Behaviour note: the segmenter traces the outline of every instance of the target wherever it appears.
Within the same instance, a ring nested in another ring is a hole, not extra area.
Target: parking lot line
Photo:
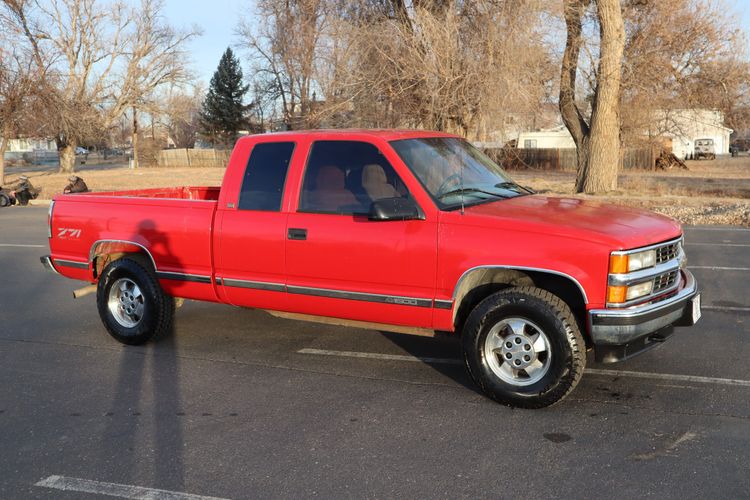
[[[684,229],[691,231],[720,231],[741,232],[750,232],[750,229],[745,228],[729,227],[685,227]]]
[[[4,247],[23,248],[44,248],[48,247],[46,245],[30,244],[8,244],[0,243],[0,247]]]
[[[750,244],[743,244],[721,243],[695,243],[687,242],[686,245],[687,247],[696,246],[713,246],[734,247],[750,247]]]
[[[136,486],[90,480],[56,475],[52,475],[37,482],[35,486],[59,490],[111,496],[130,499],[169,500],[227,500],[218,497],[204,496],[166,490],[147,488]]]
[[[746,312],[750,312],[750,307],[732,306],[701,306],[702,311],[703,310],[729,311]]]
[[[626,371],[602,369],[586,369],[585,373],[589,374],[609,376],[638,378],[664,380],[672,381],[693,382],[708,384],[735,386],[750,387],[750,380],[732,379],[709,377],[686,375],[657,373],[653,372],[644,372]]]
[[[717,270],[740,271],[750,271],[750,268],[742,267],[732,267],[710,266],[689,266],[689,269],[700,269]]]
[[[730,379],[687,375],[613,370],[603,369],[593,369],[587,368],[584,373],[595,375],[640,378],[674,381],[703,383],[708,384],[750,387],[750,380]],[[314,349],[302,349],[297,351],[298,354],[304,354],[384,360],[415,362],[422,362],[430,364],[463,364],[462,360],[454,358],[437,358],[360,352]]]

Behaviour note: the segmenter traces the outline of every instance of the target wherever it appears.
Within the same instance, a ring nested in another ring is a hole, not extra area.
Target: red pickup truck
[[[258,308],[313,321],[322,317],[342,324],[423,335],[449,332],[461,335],[466,366],[474,381],[488,396],[507,405],[531,408],[548,406],[562,399],[576,386],[584,371],[587,350],[593,349],[597,361],[614,363],[665,341],[675,326],[693,325],[700,316],[700,297],[695,279],[686,268],[681,227],[672,220],[650,212],[577,199],[541,196],[513,182],[502,169],[460,137],[435,132],[390,130],[294,131],[245,137],[236,143],[221,187],[187,187],[56,196],[49,209],[49,256],[41,257],[45,266],[67,277],[97,284],[97,306],[105,328],[120,343],[141,344],[170,330],[177,297]]]

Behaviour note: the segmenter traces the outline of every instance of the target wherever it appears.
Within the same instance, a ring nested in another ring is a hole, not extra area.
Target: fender
[[[452,293],[453,311],[453,320],[455,321],[457,312],[461,302],[468,292],[469,288],[465,286],[462,290],[462,286],[474,273],[493,269],[513,271],[527,271],[557,275],[575,283],[581,293],[585,304],[589,303],[586,292],[580,282],[574,277],[566,273],[560,271],[544,268],[518,266],[496,265],[481,265],[470,268],[461,275],[456,284]]]
[[[101,239],[103,240],[98,240],[92,244],[89,254],[88,261],[90,265],[92,265],[98,249],[99,245],[107,245],[108,252],[104,253],[113,253],[118,252],[133,253],[128,250],[128,247],[137,247],[145,253],[149,258],[153,266],[154,271],[158,271],[158,269],[154,259],[150,251],[142,244],[133,241],[114,239]]]

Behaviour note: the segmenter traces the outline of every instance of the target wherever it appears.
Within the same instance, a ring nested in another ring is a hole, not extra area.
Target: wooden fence
[[[577,163],[576,154],[576,149],[571,148],[561,149],[544,149],[540,148],[532,149],[504,148],[484,149],[485,153],[505,168],[513,170],[524,169],[575,171]],[[654,170],[656,159],[661,151],[657,148],[643,147],[641,148],[627,148],[623,150],[621,169],[635,169]],[[613,161],[619,160],[613,157]]]
[[[227,166],[231,152],[230,150],[202,149],[168,149],[159,151],[158,160],[158,166],[167,168],[176,167],[210,167],[223,168]]]

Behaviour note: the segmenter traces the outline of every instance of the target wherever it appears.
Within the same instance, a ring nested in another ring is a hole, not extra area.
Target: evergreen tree
[[[200,119],[203,134],[213,142],[218,142],[230,146],[236,139],[239,130],[246,126],[245,112],[246,108],[243,104],[243,99],[248,90],[249,86],[243,84],[243,76],[239,61],[232,52],[231,48],[227,48],[221,59],[217,69],[211,80],[209,89],[203,104]]]

